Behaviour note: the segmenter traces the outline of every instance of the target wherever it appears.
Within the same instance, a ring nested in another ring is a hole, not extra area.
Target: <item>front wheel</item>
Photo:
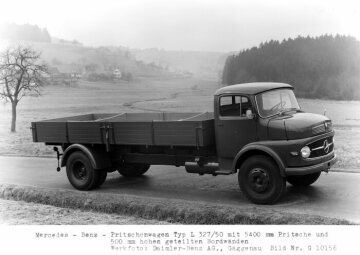
[[[317,172],[311,174],[296,176],[289,176],[287,177],[287,181],[294,186],[303,187],[304,187],[308,186],[312,184],[320,177],[321,173],[322,172]]]
[[[286,180],[280,174],[278,167],[272,159],[268,157],[260,155],[249,157],[241,166],[238,175],[238,180],[240,188],[244,195],[251,201],[256,204],[274,204],[282,196],[285,191],[286,187]]]

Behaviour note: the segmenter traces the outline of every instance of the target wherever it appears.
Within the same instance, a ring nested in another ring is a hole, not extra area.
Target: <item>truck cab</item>
[[[239,184],[244,194],[252,201],[256,203],[271,203],[279,198],[285,189],[285,181],[297,186],[306,186],[315,182],[323,171],[327,171],[336,161],[336,156],[334,150],[334,133],[331,120],[325,116],[311,113],[306,113],[302,111],[295,97],[292,86],[281,83],[247,83],[223,87],[216,92],[214,98],[214,119],[217,155],[220,169],[234,173],[239,172]]]

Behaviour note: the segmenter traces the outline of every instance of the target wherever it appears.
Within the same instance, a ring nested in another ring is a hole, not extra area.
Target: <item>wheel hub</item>
[[[263,169],[259,168],[255,168],[250,171],[248,177],[249,183],[252,189],[257,192],[263,192],[267,190],[269,186],[269,176],[267,172]]]
[[[74,174],[77,179],[81,180],[85,180],[87,175],[87,173],[85,165],[81,162],[76,162],[74,168]]]
[[[80,178],[84,178],[86,174],[85,169],[83,166],[79,171],[79,173],[78,174]]]

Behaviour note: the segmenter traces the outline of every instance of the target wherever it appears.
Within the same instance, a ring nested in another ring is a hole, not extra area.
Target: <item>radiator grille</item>
[[[332,152],[334,148],[333,137],[331,136],[329,137],[323,138],[312,143],[308,144],[309,148],[311,149],[310,158],[314,158],[326,155]]]

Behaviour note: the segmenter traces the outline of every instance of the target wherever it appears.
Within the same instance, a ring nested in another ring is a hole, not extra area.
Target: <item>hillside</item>
[[[51,37],[47,29],[45,28],[41,28],[36,25],[25,24],[23,25],[18,25],[14,23],[2,23],[4,24],[0,24],[0,37],[5,38],[3,39],[18,40],[23,40],[37,42],[45,42],[50,43],[51,41]]]
[[[145,63],[155,63],[160,66],[167,68],[172,71],[177,73],[181,73],[190,75],[194,75],[200,77],[207,77],[215,79],[219,79],[221,76],[222,69],[224,65],[226,58],[229,54],[221,52],[211,52],[189,51],[170,51],[153,48],[154,49],[130,49],[130,51],[137,59],[142,61]]]
[[[260,44],[260,46],[244,50],[237,54],[228,57],[223,70],[222,80],[223,84],[228,85],[239,83],[261,81],[283,82],[292,84],[300,97],[309,98],[319,98],[343,100],[360,100],[360,42],[353,37],[345,36],[334,36],[326,35],[314,38],[306,37],[301,37],[281,41],[272,41]]]
[[[42,52],[42,57],[50,66],[52,70],[57,70],[60,72],[73,72],[80,73],[85,77],[97,79],[112,79],[114,71],[133,77],[148,76],[192,77],[190,76],[204,77],[217,80],[221,77],[221,73],[227,54],[219,52],[174,51],[170,51],[155,49],[133,49],[120,46],[94,47],[88,47],[84,45],[76,40],[67,40],[55,37],[51,35],[46,28],[41,28],[36,25],[1,24],[0,27],[0,47],[2,48],[8,45],[25,44],[29,44],[38,50]]]
[[[77,44],[61,43],[54,43],[48,44],[44,43],[33,44],[35,48],[36,48],[42,52],[42,57],[52,66],[59,67],[64,66],[75,66],[82,72],[91,72],[101,74],[107,74],[112,72],[117,69],[124,73],[130,73],[134,76],[154,76],[171,75],[169,71],[159,66],[145,63],[136,59],[128,50],[122,47],[88,47]]]
[[[48,63],[50,71],[63,74],[80,74],[84,79],[95,80],[112,80],[117,74],[123,78],[130,79],[141,76],[174,76],[169,70],[153,63],[149,64],[137,59],[127,48],[121,47],[87,47],[75,40],[71,41],[53,37],[49,33],[46,28],[41,28],[36,25],[30,25],[2,24],[0,27],[0,47],[5,48],[10,46],[23,45],[28,45],[41,52],[42,59]]]

